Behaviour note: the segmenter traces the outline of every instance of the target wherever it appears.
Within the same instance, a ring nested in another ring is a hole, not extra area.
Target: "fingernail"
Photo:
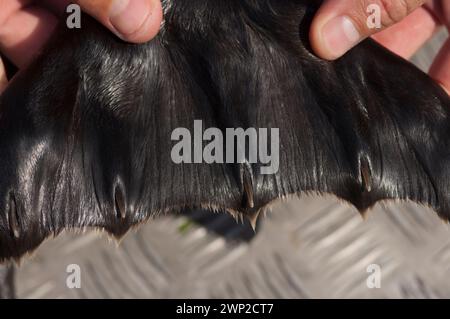
[[[351,19],[345,16],[339,16],[332,19],[323,27],[322,32],[322,39],[330,56],[336,58],[340,57],[357,44],[362,40],[361,36],[356,28],[353,23]]]
[[[151,1],[145,0],[113,0],[110,10],[110,22],[122,38],[126,38],[131,35],[135,36],[137,32],[145,32],[148,30],[141,30],[145,24],[151,13]]]

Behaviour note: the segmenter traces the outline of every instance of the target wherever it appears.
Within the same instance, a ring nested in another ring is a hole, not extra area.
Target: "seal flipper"
[[[59,234],[64,229],[94,227],[104,229],[119,238],[134,225],[160,214],[185,208],[204,207],[252,216],[273,201],[293,194],[310,193],[331,193],[354,204],[360,211],[366,211],[378,201],[389,199],[412,200],[432,207],[444,219],[450,218],[450,100],[446,93],[426,75],[412,65],[367,39],[336,62],[321,61],[310,52],[302,22],[310,19],[314,12],[308,10],[308,1],[229,1],[198,1],[195,6],[174,0],[166,10],[165,27],[154,41],[140,46],[123,43],[93,20],[85,16],[83,30],[65,30],[52,41],[43,55],[14,79],[0,99],[0,259],[17,258],[37,247],[45,238]],[[238,164],[179,163],[171,156],[176,139],[194,132],[194,120],[201,120],[205,127],[230,127],[279,129],[278,153],[280,166],[270,174],[261,174],[262,163],[249,163],[241,174]]]

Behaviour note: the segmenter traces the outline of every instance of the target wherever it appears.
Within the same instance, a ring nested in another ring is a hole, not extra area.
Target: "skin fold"
[[[62,24],[41,55],[16,75],[0,99],[0,260],[17,259],[36,248],[46,238],[57,235],[65,229],[101,228],[117,237],[123,236],[131,227],[159,215],[187,208],[206,208],[224,211],[254,219],[275,200],[307,193],[330,193],[353,204],[362,213],[381,200],[410,200],[432,207],[444,220],[450,217],[449,169],[450,153],[450,99],[443,89],[413,65],[370,40],[365,40],[337,61],[324,61],[313,54],[308,41],[309,27],[319,2],[296,0],[249,0],[177,1],[163,1],[165,19],[161,31],[153,41],[140,45],[124,43],[89,16],[82,16],[83,29],[68,29]],[[279,169],[275,174],[261,175],[262,162],[251,163],[247,150],[243,163],[208,163],[176,164],[171,158],[173,130],[184,127],[193,133],[195,120],[202,120],[204,127],[227,128],[279,128]]]

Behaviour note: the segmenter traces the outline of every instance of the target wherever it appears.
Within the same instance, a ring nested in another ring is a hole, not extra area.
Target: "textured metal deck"
[[[228,215],[207,216],[199,212],[156,220],[129,234],[119,246],[94,232],[79,236],[66,234],[44,244],[32,258],[24,260],[18,272],[17,280],[18,296],[25,298],[161,298],[170,297],[257,298],[358,297],[423,298],[450,297],[450,229],[433,212],[413,204],[393,204],[376,206],[365,222],[355,210],[333,198],[305,197],[300,200],[292,200],[276,205],[259,226],[258,233],[254,237],[248,225],[236,225]],[[66,269],[69,264],[78,264],[81,270],[81,289],[69,289],[66,285]],[[381,289],[370,289],[367,285],[367,267],[372,264],[381,266]],[[441,36],[414,61],[423,67],[427,67],[439,43],[445,35]]]

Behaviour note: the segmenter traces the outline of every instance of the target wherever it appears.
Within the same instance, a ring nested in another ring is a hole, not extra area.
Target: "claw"
[[[365,191],[370,192],[371,192],[372,188],[371,168],[369,162],[367,158],[363,157],[360,161],[360,168],[362,183],[363,186]]]
[[[13,194],[10,195],[9,206],[8,215],[9,223],[13,236],[18,239],[20,236],[20,229],[18,219],[16,203],[15,198]]]
[[[117,215],[118,216],[123,219],[127,218],[126,217],[126,210],[123,192],[121,191],[120,187],[116,187],[115,192],[114,199],[115,197],[115,207]]]
[[[248,208],[254,208],[253,184],[253,176],[251,172],[251,167],[250,165],[246,163],[248,165],[243,165],[241,169],[241,177],[245,195],[247,203]]]

